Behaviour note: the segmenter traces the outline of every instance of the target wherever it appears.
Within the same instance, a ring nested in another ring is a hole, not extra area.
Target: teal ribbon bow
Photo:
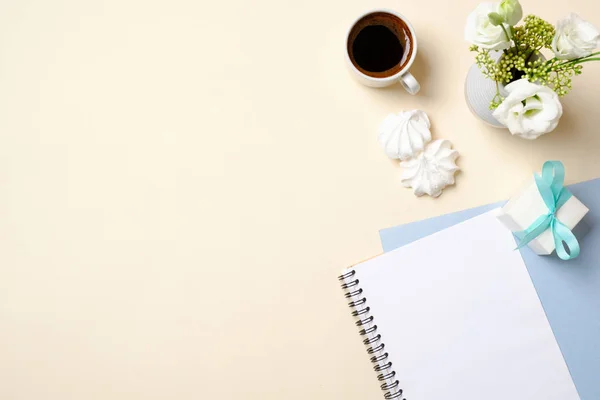
[[[548,161],[544,163],[541,177],[537,174],[534,175],[536,184],[540,194],[544,202],[548,209],[548,213],[539,217],[526,229],[516,234],[519,238],[521,238],[517,248],[522,248],[549,228],[551,229],[558,257],[563,260],[569,260],[577,257],[580,252],[580,246],[575,236],[569,228],[556,218],[557,211],[568,201],[572,194],[569,190],[564,187],[564,182],[565,172],[564,165],[559,161]]]

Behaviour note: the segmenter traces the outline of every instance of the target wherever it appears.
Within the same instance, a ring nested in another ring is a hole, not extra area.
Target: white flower
[[[508,84],[505,88],[509,94],[496,110],[492,113],[496,119],[508,127],[511,133],[526,139],[534,139],[555,129],[562,114],[562,106],[556,93],[550,88],[532,83],[524,78]]]
[[[430,122],[426,113],[420,110],[411,110],[389,115],[384,119],[379,128],[378,140],[388,157],[394,159],[406,160],[414,156],[424,149],[426,143],[431,141]]]
[[[576,14],[571,13],[567,18],[558,21],[556,28],[556,32],[552,44],[552,48],[557,58],[569,60],[590,55],[597,47],[600,33],[596,27],[590,23],[582,19]]]
[[[493,3],[482,3],[468,16],[465,31],[465,39],[473,44],[485,49],[494,50],[502,50],[511,47],[511,38],[507,36],[507,31],[510,36],[510,27],[506,24],[498,25],[494,25],[489,18],[489,14],[498,10],[498,5]]]
[[[498,6],[498,14],[502,16],[507,23],[511,26],[516,25],[521,19],[523,14],[521,5],[518,0],[503,0]]]

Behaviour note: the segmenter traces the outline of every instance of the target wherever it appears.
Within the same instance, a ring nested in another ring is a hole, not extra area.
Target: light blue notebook
[[[556,256],[538,256],[526,248],[521,250],[527,268],[570,372],[574,383],[582,400],[600,400],[600,178],[569,186],[571,192],[590,209],[581,226],[590,229],[581,241],[581,254],[576,260],[562,261]],[[504,204],[501,202],[381,230],[380,235],[383,247],[385,252],[395,249],[493,209]]]

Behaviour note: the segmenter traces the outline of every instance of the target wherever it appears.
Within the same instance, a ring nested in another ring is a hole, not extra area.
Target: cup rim
[[[350,25],[345,36],[345,57],[347,62],[352,70],[364,78],[378,82],[384,82],[397,81],[402,76],[408,72],[414,61],[417,51],[417,39],[415,31],[409,20],[401,14],[393,10],[386,8],[375,8],[364,12],[357,17]],[[373,77],[368,75],[357,69],[350,58],[348,51],[348,39],[353,28],[361,19],[370,14],[376,13],[379,12],[388,13],[401,19],[407,26],[412,36],[413,50],[411,57],[406,64],[403,69],[391,76],[382,78]]]

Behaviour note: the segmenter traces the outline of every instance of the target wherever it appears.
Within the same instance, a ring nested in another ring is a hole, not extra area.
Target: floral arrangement
[[[572,87],[572,78],[582,73],[583,63],[600,60],[600,52],[595,52],[600,38],[600,31],[590,23],[573,14],[558,22],[556,26],[534,15],[525,16],[521,25],[517,26],[523,16],[522,7],[518,0],[504,0],[498,3],[482,3],[468,16],[465,32],[465,39],[472,44],[470,50],[476,53],[476,63],[485,77],[496,82],[496,95],[490,100],[490,108],[495,118],[509,129],[511,133],[528,139],[534,139],[555,129],[562,114],[562,108],[559,98],[569,93]],[[553,53],[553,57],[547,59],[542,53],[542,49]]]

